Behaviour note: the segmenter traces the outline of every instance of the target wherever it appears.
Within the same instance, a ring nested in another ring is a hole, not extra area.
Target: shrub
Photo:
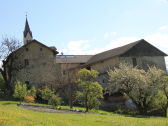
[[[153,109],[149,112],[155,115],[162,115],[166,117],[167,115],[167,101],[168,103],[166,95],[165,96],[164,91],[160,90],[159,90],[152,99],[152,104],[151,105]]]
[[[41,98],[44,100],[48,101],[48,105],[49,104],[55,107],[56,106],[60,105],[61,103],[61,98],[57,95],[55,95],[53,90],[49,89],[47,86],[39,92],[41,92]]]
[[[41,90],[41,96],[43,100],[45,100],[49,101],[49,100],[52,96],[53,94],[54,96],[54,91],[53,91],[46,86],[45,88]]]
[[[50,98],[48,102],[48,104],[53,105],[51,106],[56,107],[61,104],[61,99],[58,95],[54,95],[54,93]]]
[[[28,91],[27,95],[30,96],[34,96],[35,98],[36,94],[36,90],[34,86],[29,90]]]
[[[25,102],[30,103],[34,103],[35,101],[35,97],[33,96],[25,96],[24,99]]]
[[[19,81],[17,81],[15,87],[14,94],[13,95],[15,98],[19,98],[20,100],[20,105],[22,100],[23,101],[24,98],[27,94],[27,88],[26,84],[23,84]]]
[[[47,104],[48,101],[43,99],[42,98],[42,93],[41,89],[37,89],[36,92],[36,101],[39,103]]]

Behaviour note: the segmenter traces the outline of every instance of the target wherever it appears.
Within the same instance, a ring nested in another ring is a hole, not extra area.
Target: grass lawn
[[[67,113],[63,114],[57,113],[48,113],[36,112],[19,107],[16,104],[16,102],[8,101],[0,101],[0,126],[168,126],[168,118],[156,117],[132,117],[116,114],[100,111],[98,111],[107,115],[93,114],[88,114],[90,113],[84,114],[71,114]]]

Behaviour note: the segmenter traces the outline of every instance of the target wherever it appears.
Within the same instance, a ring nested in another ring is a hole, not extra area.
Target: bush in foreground
[[[41,90],[41,98],[44,100],[48,101],[48,105],[49,104],[55,107],[61,104],[61,98],[57,95],[56,95],[54,91],[50,89],[46,86],[45,88]]]
[[[15,87],[14,94],[13,95],[15,98],[19,98],[20,100],[20,105],[21,103],[26,95],[27,95],[27,88],[26,84],[23,84],[19,81],[17,81]]]
[[[24,99],[25,102],[30,103],[34,103],[35,101],[35,97],[33,96],[25,96]]]
[[[48,104],[53,105],[51,106],[56,107],[61,104],[61,98],[57,95],[52,95],[48,102]]]
[[[26,102],[32,102],[32,104],[35,100],[36,96],[36,90],[34,86],[29,90],[27,89],[27,85],[23,83],[22,83],[19,81],[17,81],[15,87],[13,96],[16,98],[20,99],[20,105],[23,100]]]

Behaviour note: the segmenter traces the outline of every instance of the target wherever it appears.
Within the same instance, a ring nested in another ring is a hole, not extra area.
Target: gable
[[[117,56],[125,57],[128,56],[167,56],[167,54],[166,54],[155,47],[143,39],[139,40],[129,44],[116,48],[100,53],[93,56],[84,66],[90,65],[93,64],[107,60]]]
[[[34,42],[31,43],[27,45],[22,48],[24,55],[26,55],[30,57],[30,56],[35,57],[41,56],[44,57],[55,56],[52,50],[45,47],[38,43]]]
[[[30,49],[34,47],[34,46],[36,47],[40,46],[38,47],[42,47],[51,52],[53,52],[51,53],[55,55],[59,53],[57,52],[56,49],[51,48],[41,43],[36,40],[32,40],[32,41],[22,46],[21,47],[10,54],[11,55],[18,52],[22,50],[25,50],[28,46]]]
[[[26,48],[29,47],[31,49],[32,46],[33,48],[33,45],[37,45],[35,46],[39,47],[37,46],[42,47],[46,50],[48,50],[46,51],[55,56],[55,55],[59,53],[56,51],[56,49],[51,48],[41,43],[36,40],[32,40],[32,41],[22,46],[18,49],[11,53],[10,53],[5,62],[7,63],[10,58],[14,55],[19,55],[17,54],[21,55],[19,54],[26,52]]]
[[[120,56],[167,56],[167,54],[166,54],[160,50],[144,40],[140,40],[142,41],[138,43],[123,54]]]
[[[45,48],[50,51],[51,51],[55,54],[59,54],[58,53],[56,50],[56,47],[54,50],[52,46],[51,48],[41,43],[36,40],[32,40],[32,41],[21,47],[21,48],[24,47],[31,45],[33,43],[37,44],[35,45],[39,45],[44,48]]]

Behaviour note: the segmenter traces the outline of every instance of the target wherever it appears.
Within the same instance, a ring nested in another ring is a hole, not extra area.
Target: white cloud
[[[86,52],[82,54],[91,54],[92,55],[103,52],[104,51],[105,51],[118,47],[122,46],[131,42],[133,42],[137,40],[137,38],[135,37],[121,37],[123,38],[119,38],[110,42],[106,45],[104,47],[96,48],[90,48],[86,51],[84,51]]]
[[[168,29],[168,25],[163,25],[165,26],[162,26],[158,29],[160,30],[164,30]]]
[[[116,35],[118,33],[116,32],[106,32],[104,35],[105,40],[106,39]]]
[[[83,54],[87,51],[90,46],[89,41],[87,40],[77,40],[75,41],[70,41],[67,45],[67,47],[59,51],[59,52],[63,52],[65,54],[77,54],[75,55]]]
[[[119,38],[108,43],[110,44],[106,45],[105,49],[108,50],[106,49],[110,49],[122,46],[130,43],[138,40],[136,37],[123,37]]]
[[[64,52],[64,54],[72,54],[76,55],[81,54],[87,54],[91,55],[95,54],[111,49],[127,44],[131,42],[133,42],[137,40],[139,40],[135,37],[122,37],[120,38],[119,38],[108,43],[108,44],[103,47],[97,48],[96,46],[95,48],[91,47],[90,42],[89,44],[89,40],[83,40],[71,41],[68,43],[66,48],[59,50],[59,52]]]
[[[152,44],[153,45],[157,47],[163,51],[168,54],[168,50],[167,46],[168,40],[168,34],[154,33],[156,34],[152,34],[145,37],[145,41],[146,40]]]

